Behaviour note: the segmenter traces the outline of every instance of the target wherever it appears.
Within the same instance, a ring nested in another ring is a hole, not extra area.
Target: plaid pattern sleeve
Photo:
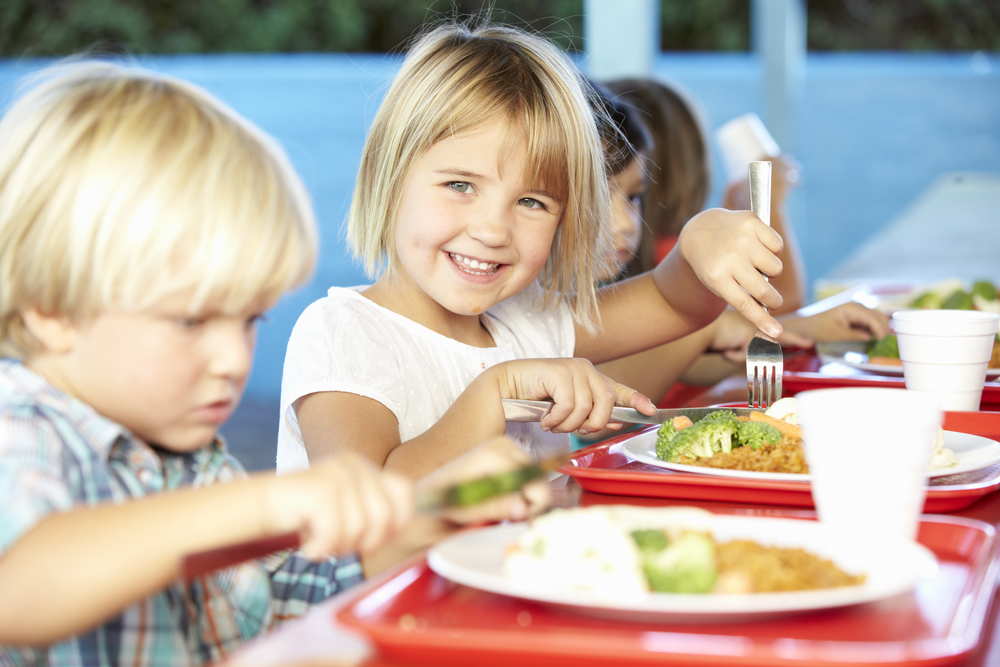
[[[360,561],[353,555],[336,558],[332,557],[318,562],[310,561],[297,551],[280,553],[265,560],[264,565],[271,574],[272,602],[273,619],[276,624],[303,615],[312,605],[320,603],[337,593],[363,581],[363,573]]]

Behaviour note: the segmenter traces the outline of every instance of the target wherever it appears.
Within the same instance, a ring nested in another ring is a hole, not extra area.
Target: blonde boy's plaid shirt
[[[123,427],[103,417],[87,405],[64,394],[14,359],[0,359],[0,557],[45,516],[77,507],[126,500],[186,486],[201,486],[243,477],[246,473],[221,440],[204,449],[183,455],[153,449],[131,436]],[[19,647],[0,645],[0,665],[196,665],[220,660],[239,645],[284,619],[301,615],[308,607],[363,579],[356,557],[313,563],[295,553],[227,569],[186,586],[179,583],[124,610],[122,614],[89,632],[46,647]]]

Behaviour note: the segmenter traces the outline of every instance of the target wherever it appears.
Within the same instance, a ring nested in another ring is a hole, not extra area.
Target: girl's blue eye
[[[453,190],[460,193],[468,193],[471,187],[470,183],[464,182],[451,182],[447,185]]]
[[[521,198],[518,203],[528,208],[537,209],[546,209],[544,204],[538,200],[531,198]]]

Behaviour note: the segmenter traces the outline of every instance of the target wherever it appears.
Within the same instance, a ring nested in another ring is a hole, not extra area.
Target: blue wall
[[[890,221],[942,171],[1000,171],[1000,58],[981,55],[830,54],[809,55],[797,134],[796,156],[803,165],[803,186],[793,194],[793,220],[812,280],[822,277],[858,245]],[[278,395],[285,343],[298,313],[332,286],[365,283],[362,271],[344,252],[341,231],[366,130],[399,59],[382,55],[327,54],[319,55],[227,55],[154,57],[140,63],[203,85],[277,138],[285,147],[313,195],[322,230],[322,260],[312,283],[282,300],[262,327],[255,368],[248,387],[248,398],[272,402]],[[677,82],[701,101],[710,128],[748,111],[763,112],[759,73],[752,55],[666,53],[656,62],[656,73]],[[0,99],[5,105],[19,77],[44,62],[0,61]]]

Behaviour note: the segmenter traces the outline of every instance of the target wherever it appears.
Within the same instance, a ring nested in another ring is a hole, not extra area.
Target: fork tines
[[[765,409],[781,398],[782,390],[783,357],[780,345],[775,341],[758,331],[748,346],[747,357],[748,406],[752,408],[761,408]]]

